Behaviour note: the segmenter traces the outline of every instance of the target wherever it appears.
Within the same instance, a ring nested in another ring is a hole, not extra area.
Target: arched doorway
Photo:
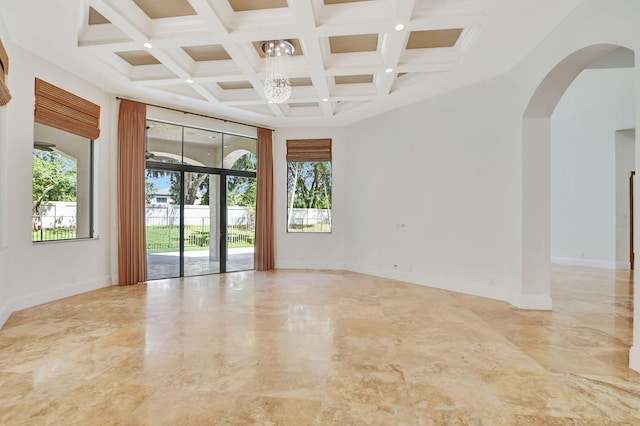
[[[554,67],[539,84],[528,105],[523,116],[522,173],[522,257],[521,295],[522,299],[531,298],[537,307],[552,308],[550,280],[551,208],[550,200],[551,182],[551,116],[562,96],[577,76],[595,61],[608,55],[624,46],[609,44],[600,44],[586,47],[575,52],[568,56]],[[631,368],[639,369],[640,365],[634,365],[634,358],[638,363],[638,354],[634,355],[635,350],[631,348]]]

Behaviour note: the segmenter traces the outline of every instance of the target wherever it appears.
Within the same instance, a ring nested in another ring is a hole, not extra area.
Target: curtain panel
[[[273,163],[272,140],[272,131],[264,128],[258,128],[257,133],[257,147],[258,159],[257,182],[256,213],[254,268],[260,271],[273,269],[275,264],[274,224],[273,211]]]
[[[118,242],[119,285],[130,285],[147,281],[146,249],[145,196],[145,141],[146,119],[146,105],[139,103],[121,99],[118,124],[118,221],[119,225]]]
[[[6,83],[6,75],[8,74],[9,66],[9,59],[6,51],[1,41],[0,42],[0,106],[6,105],[11,99],[11,95],[8,87]]]

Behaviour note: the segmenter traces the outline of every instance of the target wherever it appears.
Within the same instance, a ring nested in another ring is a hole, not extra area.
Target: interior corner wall
[[[274,199],[275,255],[276,268],[309,269],[344,269],[344,251],[348,222],[346,200],[346,188],[349,177],[346,172],[347,161],[346,156],[346,147],[350,142],[345,139],[343,127],[330,127],[315,128],[308,128],[283,128],[275,130],[273,140],[274,170]],[[287,180],[286,139],[323,139],[332,138],[332,233],[287,233]]]
[[[8,165],[9,163],[7,154],[8,144],[7,119],[7,106],[0,107],[0,327],[6,320],[9,314],[8,309],[9,274],[8,267],[8,211],[8,194],[9,186],[8,181],[9,177],[8,172]]]
[[[111,238],[109,230],[111,218],[111,147],[114,142],[111,118],[111,98],[107,93],[85,82],[68,72],[16,45],[8,44],[7,48],[11,63],[9,85],[13,98],[6,108],[6,131],[9,141],[5,153],[10,160],[2,176],[8,176],[11,182],[4,199],[10,207],[6,219],[10,225],[6,237],[6,249],[0,252],[0,259],[3,303],[0,303],[0,325],[4,322],[13,311],[112,284],[110,257]],[[92,239],[34,244],[31,240],[32,172],[34,89],[34,77],[40,78],[101,106],[101,136],[95,143],[94,209],[97,238]]]
[[[8,115],[8,106],[0,106],[0,328],[9,316],[8,305],[8,297],[9,281],[8,258],[8,193],[9,186],[8,181],[9,177],[8,172],[8,153],[9,135],[7,131]],[[8,36],[2,16],[0,16],[0,39],[7,50],[11,52],[11,42]]]
[[[346,250],[347,269],[436,287],[504,300],[510,299],[511,285],[518,273],[518,260],[511,248],[518,243],[518,186],[512,177],[519,172],[519,151],[515,141],[519,127],[519,118],[513,104],[513,85],[507,78],[499,77],[422,102],[347,127],[347,186],[348,234]]]
[[[635,127],[634,68],[613,69],[587,69],[578,76],[564,94],[551,117],[551,259],[555,263],[594,267],[613,268],[617,267],[616,250],[616,131]],[[631,164],[629,170],[633,169],[634,159],[631,155],[628,159]]]

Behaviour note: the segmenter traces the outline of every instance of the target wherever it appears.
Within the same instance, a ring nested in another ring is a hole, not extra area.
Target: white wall
[[[619,45],[640,52],[640,3],[633,0],[586,0],[510,72],[502,76],[350,126],[346,129],[347,151],[347,191],[348,231],[346,243],[346,268],[438,287],[507,300],[520,307],[547,309],[551,307],[549,284],[550,182],[549,150],[550,112],[527,108],[545,78],[556,66],[573,53],[588,46],[603,44]],[[539,92],[541,104],[554,105],[571,80],[561,81],[545,86],[551,92]],[[634,342],[640,341],[640,302],[635,298]],[[640,348],[631,349],[630,358],[632,367],[640,370]],[[640,67],[635,67],[636,88],[640,83]],[[583,57],[572,58],[568,65],[578,65]],[[640,115],[637,107],[633,124],[640,122]],[[379,211],[377,216],[365,215],[373,208]],[[638,91],[634,95],[636,106],[640,104]]]
[[[634,128],[635,110],[634,101],[634,68],[619,68],[615,69],[589,69],[582,72],[563,95],[552,116],[551,124],[551,260],[556,263],[609,268],[616,268],[616,130]],[[629,170],[633,169],[634,155],[627,156]]]
[[[511,142],[517,129],[517,117],[510,109],[512,88],[507,80],[499,78],[469,87],[350,126],[347,130],[347,207],[348,213],[347,268],[351,270],[405,280],[422,284],[507,300],[511,283],[516,272],[513,266],[516,261],[512,248],[516,242],[515,195],[516,188],[509,184],[517,168],[513,162],[517,147]]]
[[[0,107],[0,326],[6,321],[7,317],[8,295],[9,281],[7,239],[8,241],[8,187],[8,166],[9,162],[7,153],[9,140],[7,128],[8,115],[7,106]],[[4,22],[0,15],[0,39],[6,48],[10,43]]]
[[[114,168],[111,162],[111,150],[114,143],[110,110],[112,99],[106,93],[19,47],[4,40],[10,60],[9,86],[14,99],[5,107],[7,116],[5,130],[0,133],[0,138],[8,139],[6,154],[10,160],[2,177],[8,176],[11,182],[4,199],[11,207],[5,220],[9,224],[6,237],[7,249],[1,252],[0,264],[2,268],[1,279],[0,324],[4,323],[11,311],[112,284],[110,257],[110,241],[111,175]],[[101,106],[101,136],[95,143],[96,172],[94,194],[97,239],[33,244],[31,240],[31,199],[34,85],[35,76],[40,78]]]
[[[274,214],[276,261],[276,268],[344,269],[344,256],[345,238],[348,224],[347,219],[349,215],[345,201],[347,181],[346,168],[347,162],[345,148],[348,143],[345,139],[344,128],[283,128],[275,131],[273,139],[274,151]],[[332,233],[287,233],[287,198],[286,139],[322,139],[332,138]]]

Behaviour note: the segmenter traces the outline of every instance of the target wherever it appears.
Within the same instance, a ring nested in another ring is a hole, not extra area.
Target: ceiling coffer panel
[[[89,25],[92,25],[107,24],[111,22],[92,7],[89,7],[88,22]]]
[[[487,20],[487,10],[473,0],[310,0],[85,0],[82,27],[75,29],[78,49],[75,56],[87,61],[98,58],[101,66],[77,67],[82,70],[93,69],[96,80],[86,79],[122,95],[147,96],[149,101],[197,111],[204,111],[276,127],[282,123],[301,124],[310,118],[318,123],[350,122],[365,118],[385,104],[389,95],[395,96],[400,104],[415,102],[418,87],[422,97],[435,84],[430,76],[436,71],[445,79],[462,69],[461,59],[473,56],[467,54]],[[269,103],[265,90],[274,87],[275,80],[266,80],[268,62],[261,47],[268,40],[283,40],[291,43],[295,49],[292,55],[279,63],[284,68],[268,70],[287,78],[281,80],[283,93],[291,93],[281,106]]]
[[[218,45],[203,45],[199,46],[195,46],[181,47],[194,61],[198,62],[209,61],[230,60],[231,58],[227,52],[222,46]]]
[[[131,65],[134,66],[152,65],[161,64],[157,59],[146,51],[141,50],[139,51],[116,52],[116,56],[117,55]]]
[[[431,30],[419,31],[413,31],[410,33],[406,48],[411,49],[440,48],[447,47],[454,47],[463,30],[464,29],[459,28],[457,29]]]
[[[154,19],[178,17],[196,15],[196,11],[191,6],[188,0],[132,0],[149,18]]]
[[[285,8],[289,7],[288,6],[287,0],[229,0],[229,4],[235,12],[252,11],[267,9]]]
[[[357,35],[335,36],[329,37],[330,50],[332,54],[341,53],[370,52],[376,51],[378,42],[378,34],[366,34],[364,35]]]
[[[352,84],[373,83],[373,75],[369,74],[370,75],[359,75],[337,76],[335,78],[335,84]]]

